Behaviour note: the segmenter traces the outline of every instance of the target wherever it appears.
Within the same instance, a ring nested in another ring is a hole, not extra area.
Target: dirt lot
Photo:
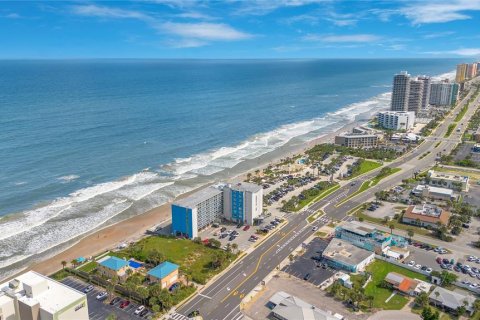
[[[265,289],[260,293],[250,302],[245,306],[244,313],[249,317],[253,319],[266,319],[271,311],[266,305],[271,297],[278,291],[284,291],[301,299],[321,309],[332,312],[332,314],[337,313],[341,314],[347,319],[351,320],[356,319],[367,319],[369,315],[365,314],[355,314],[348,311],[341,302],[337,301],[330,297],[323,291],[319,289],[307,282],[279,271],[279,275],[268,282]]]

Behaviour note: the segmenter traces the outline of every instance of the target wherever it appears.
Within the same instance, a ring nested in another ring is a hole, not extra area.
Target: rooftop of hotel
[[[32,271],[30,271],[20,275],[13,280],[0,285],[0,298],[4,293],[3,300],[6,296],[9,299],[8,295],[15,295],[19,301],[31,306],[39,303],[41,308],[52,314],[61,310],[67,307],[85,296],[84,294],[59,282],[53,280],[47,277]],[[40,286],[44,288],[44,290],[34,290],[33,295],[28,297],[23,285],[30,287],[35,286]],[[18,284],[16,286],[10,284]],[[42,286],[42,283],[47,285]]]
[[[439,194],[449,195],[453,195],[453,190],[447,188],[443,188],[425,185],[417,185],[414,189],[415,191],[420,192],[426,189],[428,189],[429,192]]]
[[[199,204],[217,195],[222,193],[221,189],[210,186],[202,189],[184,198],[179,199],[174,202],[173,205],[175,205],[188,208],[193,209]]]
[[[463,176],[451,174],[449,174],[442,172],[438,172],[433,170],[429,170],[428,173],[428,175],[430,178],[437,179],[452,180],[460,182],[468,182],[469,177],[467,176]]]
[[[433,205],[423,204],[425,205],[413,205],[408,207],[404,213],[403,218],[414,220],[418,219],[418,220],[431,223],[435,223],[440,222],[445,225],[448,224],[450,213],[444,210]]]
[[[258,185],[251,183],[241,182],[243,183],[239,183],[228,185],[232,190],[240,191],[245,192],[250,192],[254,193],[259,191],[262,190],[262,187]]]
[[[427,204],[423,204],[419,205],[415,205],[410,211],[414,214],[423,215],[435,217],[439,217],[443,210],[443,209],[440,208],[436,206]]]
[[[363,138],[361,137],[370,138],[375,138],[378,136],[372,133],[368,133],[364,132],[365,133],[349,132],[343,132],[345,133],[341,133],[337,136],[342,137],[346,137]]]
[[[337,238],[333,238],[329,244],[323,252],[322,256],[337,261],[341,262],[348,265],[356,265],[360,263],[372,255],[373,253],[364,249],[355,246],[347,242]]]
[[[340,226],[341,229],[346,230],[350,232],[364,236],[375,232],[377,230],[374,228],[368,227],[359,223],[356,221],[352,221],[344,224]]]

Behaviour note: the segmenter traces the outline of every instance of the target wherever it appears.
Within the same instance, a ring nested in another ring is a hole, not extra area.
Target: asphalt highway
[[[376,176],[379,170],[375,170],[352,181],[356,181],[355,185],[348,184],[311,206],[306,210],[291,216],[286,225],[261,243],[254,251],[247,255],[216,279],[187,303],[178,309],[176,313],[187,316],[191,311],[198,310],[204,320],[238,320],[243,318],[240,308],[240,304],[245,295],[255,288],[268,274],[276,268],[281,261],[288,257],[290,253],[311,235],[313,226],[320,226],[325,223],[318,220],[311,224],[307,223],[306,218],[314,211],[321,209],[331,218],[337,220],[345,219],[352,209],[372,199],[375,192],[388,189],[400,183],[404,179],[412,177],[415,171],[423,171],[432,166],[438,153],[448,154],[460,140],[470,118],[474,114],[478,101],[472,104],[462,120],[463,126],[458,125],[462,132],[454,131],[449,138],[444,138],[447,129],[472,92],[462,101],[427,139],[414,150],[388,165],[393,168],[400,167],[402,170],[381,180],[377,185],[341,204],[347,197],[358,190],[363,182]],[[430,151],[422,160],[418,158]]]

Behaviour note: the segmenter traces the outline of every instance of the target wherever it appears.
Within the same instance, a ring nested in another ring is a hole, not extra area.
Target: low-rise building
[[[375,148],[378,144],[378,136],[374,134],[364,133],[355,133],[343,133],[335,136],[335,144],[337,145],[354,148]]]
[[[172,285],[178,281],[178,274],[179,266],[170,262],[166,261],[150,270],[149,270],[147,274],[150,282],[155,283],[160,283],[162,288],[168,288]]]
[[[336,314],[334,315],[326,311],[320,309],[302,300],[283,291],[281,291],[274,294],[270,299],[268,305],[272,310],[272,315],[275,319],[286,320],[342,320],[343,316]]]
[[[433,170],[429,170],[427,176],[427,180],[429,185],[449,188],[454,190],[463,191],[468,191],[469,187],[469,176],[463,176],[441,172],[438,172]]]
[[[459,197],[451,189],[431,186],[425,185],[418,185],[412,190],[412,194],[416,196],[428,198],[435,200],[455,200]]]
[[[457,292],[445,289],[439,286],[437,286],[431,293],[429,296],[430,303],[438,307],[441,307],[445,310],[449,312],[454,312],[460,307],[464,306],[468,314],[471,315],[474,313],[474,308],[473,306],[476,299],[472,295],[467,295]]]
[[[419,205],[412,205],[408,207],[402,217],[402,222],[408,224],[424,227],[431,227],[436,228],[440,224],[445,226],[448,225],[450,214],[449,212],[443,209],[433,205],[425,204]]]
[[[333,238],[323,252],[322,256],[327,262],[331,266],[335,268],[353,272],[363,271],[367,265],[373,261],[375,257],[374,253],[353,245],[350,243],[337,238]]]
[[[30,271],[16,277],[12,280],[0,285],[0,320],[50,320],[54,319],[59,320],[88,320],[89,316],[87,298],[85,294],[52,279],[32,271]]]
[[[385,278],[384,281],[390,285],[391,285],[393,289],[397,290],[405,295],[416,296],[423,292],[428,293],[430,290],[432,285],[428,283],[418,279],[412,279],[408,277],[398,273],[394,272],[389,272]]]
[[[98,261],[98,265],[97,269],[100,274],[109,278],[118,277],[122,281],[126,280],[127,276],[127,269],[129,269],[129,261],[113,256],[106,256]]]
[[[415,113],[412,111],[384,111],[378,113],[377,119],[380,126],[386,129],[395,130],[407,130],[411,129],[414,125],[415,121]]]
[[[335,231],[335,236],[340,239],[344,240],[356,246],[376,253],[381,255],[385,248],[391,245],[392,239],[391,235],[385,232],[379,231],[374,228],[364,225],[356,221],[352,221],[337,227]]]

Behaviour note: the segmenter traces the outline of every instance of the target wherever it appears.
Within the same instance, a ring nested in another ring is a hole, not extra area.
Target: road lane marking
[[[206,295],[199,293],[198,295],[202,297],[204,297],[211,300],[212,298]]]

